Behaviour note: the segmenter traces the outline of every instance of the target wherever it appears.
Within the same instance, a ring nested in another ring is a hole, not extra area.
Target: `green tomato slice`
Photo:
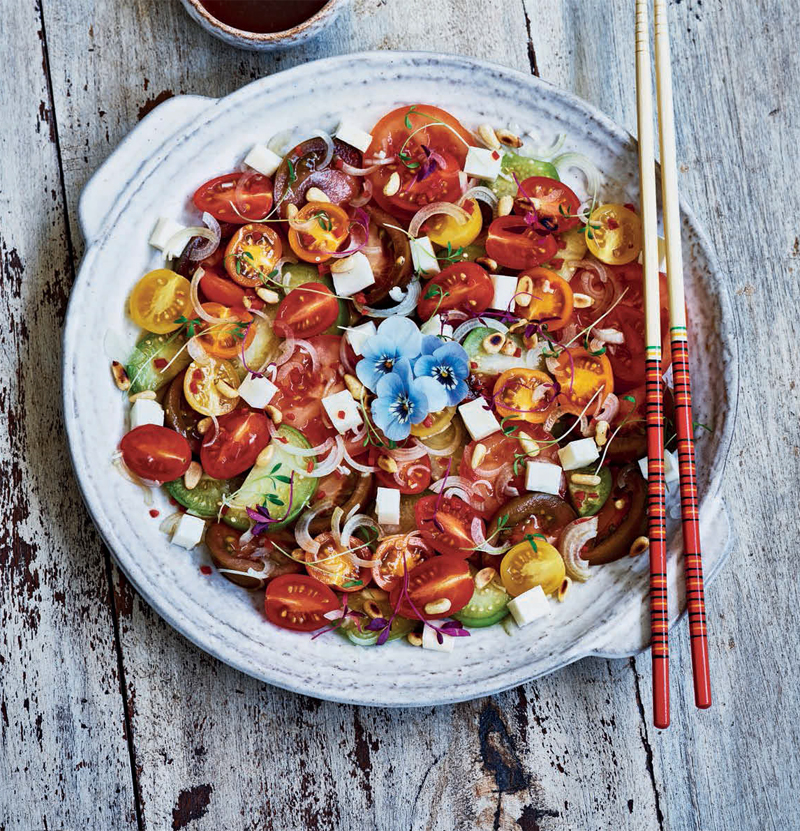
[[[488,186],[499,198],[506,195],[517,196],[518,185],[514,180],[514,175],[522,182],[526,179],[534,176],[545,177],[560,181],[557,169],[551,163],[530,158],[511,152],[506,152],[503,157],[501,168],[501,172],[507,175],[509,179],[500,177]]]
[[[481,589],[475,589],[469,603],[452,616],[468,628],[482,628],[490,626],[502,620],[508,613],[507,605],[511,599],[503,586],[499,584],[499,577]],[[474,577],[476,570],[471,568]]]
[[[191,363],[191,357],[185,348],[186,338],[182,331],[176,333],[162,334],[149,333],[140,339],[130,357],[126,369],[131,385],[129,391],[131,395],[148,390],[156,391],[172,380]]]
[[[612,489],[613,479],[611,472],[606,466],[596,473],[601,479],[600,484],[593,486],[574,484],[571,478],[573,474],[580,474],[595,475],[595,466],[588,466],[583,468],[572,471],[568,474],[568,487],[569,497],[579,517],[587,517],[596,515],[601,509],[609,497]]]
[[[164,484],[164,488],[171,497],[182,506],[186,507],[188,512],[202,518],[216,518],[223,504],[223,497],[232,494],[242,482],[241,477],[237,479],[218,480],[210,477],[203,477],[196,487],[191,490],[187,489],[182,478]]]
[[[366,629],[370,620],[369,616],[355,620],[349,617],[336,631],[356,645],[363,646],[375,645],[379,636],[379,632],[373,632]],[[388,621],[392,615],[392,609],[386,593],[372,588],[367,588],[347,595],[348,609],[363,613],[364,605],[369,599],[375,602],[381,610],[382,616]],[[388,640],[394,640],[404,637],[416,627],[417,623],[397,615],[392,623]]]

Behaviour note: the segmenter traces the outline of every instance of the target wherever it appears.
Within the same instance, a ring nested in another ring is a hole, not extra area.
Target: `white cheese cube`
[[[392,488],[378,487],[376,498],[376,514],[379,525],[399,525],[400,521],[400,493],[399,489]]]
[[[574,470],[589,465],[598,459],[600,454],[597,446],[593,438],[589,437],[571,442],[566,447],[558,449],[558,453],[563,469],[566,471]]]
[[[185,513],[181,517],[173,534],[172,539],[172,543],[183,547],[187,549],[191,549],[200,543],[205,527],[205,521],[198,517]]]
[[[498,177],[501,171],[502,157],[501,153],[497,150],[475,147],[470,147],[464,165],[464,171],[468,176],[491,181],[495,181]]]
[[[429,335],[438,336],[447,339],[452,338],[454,330],[452,325],[444,323],[441,315],[435,314],[420,326],[420,330],[423,335]]]
[[[335,267],[331,272],[336,294],[345,297],[351,297],[366,288],[374,284],[375,280],[371,264],[365,254],[357,252],[351,256],[339,260]]]
[[[679,481],[679,473],[677,455],[665,449],[664,452],[664,471],[665,483],[668,484]],[[643,478],[646,480],[648,479],[648,458],[644,457],[638,461]]]
[[[500,430],[500,424],[484,398],[480,397],[457,407],[462,419],[473,440],[478,441]]]
[[[515,296],[517,292],[518,277],[514,276],[495,274],[491,274],[491,278],[494,288],[494,296],[490,306],[493,309],[513,312]]]
[[[438,642],[437,632],[427,625],[423,628],[422,645],[424,649],[441,652],[452,652],[454,648],[456,639],[455,637],[442,633],[439,635],[442,639],[442,644]]]
[[[282,162],[282,158],[264,145],[256,143],[244,159],[244,163],[263,175],[269,177],[273,176]]]
[[[528,461],[526,467],[526,477],[525,484],[526,490],[551,494],[558,496],[559,494],[562,474],[562,468],[557,465],[545,462]]]
[[[441,270],[433,248],[433,245],[429,237],[425,236],[410,240],[410,246],[414,270],[424,275],[438,274]]]
[[[166,250],[167,244],[174,235],[186,228],[184,226],[169,217],[162,217],[158,219],[149,239],[149,244],[160,250],[168,257],[175,257],[179,256],[185,244],[177,251],[170,251]]]
[[[143,425],[151,425],[163,426],[165,415],[163,408],[157,401],[148,399],[138,399],[133,402],[130,414],[130,418],[131,430]]]
[[[360,357],[363,353],[363,348],[366,341],[377,334],[377,329],[373,321],[369,321],[354,327],[348,327],[346,330],[346,336],[356,355]]]
[[[249,372],[238,388],[238,392],[241,398],[250,406],[257,409],[263,409],[271,401],[278,389],[270,380],[265,377],[257,377]]]
[[[664,238],[658,236],[658,255],[659,265],[658,267],[660,272],[666,272],[666,244]],[[644,251],[641,251],[638,258],[638,264],[644,264]]]
[[[340,124],[335,134],[336,138],[354,147],[365,154],[373,140],[373,136],[347,120],[343,120]]]
[[[524,626],[540,618],[552,616],[552,607],[540,585],[535,587],[517,596],[508,603],[508,609],[520,627]]]
[[[336,430],[341,434],[358,429],[363,422],[358,404],[348,390],[343,390],[332,395],[322,398],[322,404]]]

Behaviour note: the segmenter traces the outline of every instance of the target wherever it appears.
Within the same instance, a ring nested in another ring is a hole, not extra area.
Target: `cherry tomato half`
[[[526,221],[524,217],[512,215],[495,219],[490,226],[485,244],[487,255],[505,267],[516,270],[534,268],[554,257],[558,249],[556,239],[550,234],[541,236]]]
[[[211,267],[205,268],[199,284],[200,289],[203,295],[208,301],[232,308],[240,309],[244,308],[244,297],[250,297],[251,305],[256,305],[260,308],[261,302],[256,299],[254,295],[250,296],[244,288],[234,282],[226,276],[221,276],[217,270]]]
[[[504,586],[509,594],[515,597],[537,586],[541,586],[546,595],[552,594],[560,589],[565,576],[565,564],[560,554],[554,546],[542,539],[531,537],[532,541],[528,539],[516,545],[505,554],[501,563],[501,578]]]
[[[201,305],[205,312],[214,317],[223,320],[230,320],[230,323],[209,323],[204,321],[197,327],[197,338],[208,353],[217,358],[229,359],[238,355],[241,349],[246,349],[253,341],[255,334],[255,329],[247,325],[252,321],[252,316],[243,310],[236,311],[218,303],[206,303]]]
[[[422,493],[430,485],[432,476],[430,459],[427,454],[420,458],[408,461],[396,462],[398,470],[394,473],[390,473],[379,466],[375,475],[379,483],[383,486],[389,488],[399,489],[402,494],[411,495]],[[371,451],[371,463],[377,464],[378,458],[382,455],[378,449],[374,448]]]
[[[354,592],[363,588],[370,582],[372,574],[369,568],[360,568],[353,563],[343,547],[337,546],[331,532],[325,532],[314,539],[320,545],[316,554],[299,550],[300,557],[306,564],[306,568],[310,576],[343,592]],[[370,550],[365,547],[359,549],[354,553],[364,559],[370,559]],[[351,536],[350,547],[357,547],[361,541]]]
[[[515,205],[515,213],[523,216],[531,211],[531,204],[540,224],[553,233],[559,233],[576,227],[580,221],[576,215],[580,205],[580,201],[573,191],[562,182],[545,177],[530,177],[520,184]]]
[[[546,268],[538,267],[524,272],[520,276],[519,286],[529,285],[524,294],[520,294],[520,288],[516,300],[516,312],[518,316],[547,325],[548,331],[558,331],[569,323],[573,310],[573,292],[569,283],[553,271]]]
[[[426,542],[440,553],[465,558],[471,554],[476,545],[472,532],[473,521],[477,519],[480,525],[481,531],[485,533],[485,527],[476,510],[456,496],[442,498],[438,495],[431,495],[422,498],[414,507],[417,526]]]
[[[317,282],[310,282],[291,290],[279,305],[275,321],[288,328],[295,337],[306,338],[321,334],[335,322],[339,313],[339,305],[337,299],[325,284]]]
[[[204,471],[213,478],[220,479],[230,478],[247,470],[253,466],[260,452],[270,443],[270,421],[264,414],[249,409],[245,407],[241,407],[218,419],[219,428],[210,443],[203,445],[201,449],[201,461]]]
[[[435,245],[445,247],[449,244],[452,249],[462,248],[471,245],[479,235],[483,224],[483,220],[479,204],[476,200],[468,200],[463,206],[469,215],[469,219],[465,222],[448,215],[438,215],[430,219],[423,227],[423,231]]]
[[[542,423],[546,421],[556,397],[557,389],[551,378],[544,372],[523,367],[515,367],[504,372],[498,377],[494,387],[494,400],[497,413],[502,417],[508,417],[536,424]]]
[[[221,572],[225,578],[236,584],[248,589],[262,588],[266,581],[285,574],[299,573],[303,567],[273,547],[271,539],[253,539],[245,543],[241,542],[242,532],[222,523],[213,523],[208,526],[204,540],[210,552],[213,563]],[[287,545],[286,541],[281,539],[279,546]]]
[[[127,433],[120,442],[120,448],[125,465],[135,474],[146,480],[161,483],[175,480],[184,474],[188,468],[192,457],[189,443],[182,435],[165,427],[149,424],[140,426]]]
[[[340,207],[326,202],[309,202],[301,209],[292,222],[289,232],[289,242],[292,249],[299,258],[307,262],[317,264],[328,261],[348,236],[350,228],[350,220],[346,211]]]
[[[418,314],[423,321],[429,319],[434,313],[451,310],[457,310],[477,314],[486,310],[492,302],[494,295],[494,286],[488,274],[481,266],[471,262],[449,265],[436,277],[427,284],[418,303]]]
[[[390,594],[391,605],[404,617],[411,619],[422,619],[433,620],[449,616],[463,608],[470,600],[474,591],[474,584],[467,561],[461,557],[441,555],[432,557],[414,568],[408,575],[408,598],[402,596],[402,583],[395,585]],[[451,602],[447,611],[436,614],[427,614],[424,610],[426,605],[445,598]]]
[[[239,378],[233,366],[227,361],[223,360],[212,359],[207,363],[202,365],[193,361],[185,371],[183,386],[184,394],[189,406],[197,412],[205,416],[220,416],[230,412],[235,409],[239,399],[229,398],[220,393],[217,385],[221,380],[235,389],[239,383]]]
[[[622,334],[624,341],[620,344],[606,343],[606,350],[614,375],[615,388],[622,391],[639,386],[645,381],[645,331],[644,314],[641,310],[619,303],[598,325],[604,329],[612,329]]]
[[[276,578],[268,584],[265,596],[265,611],[268,621],[280,627],[296,631],[311,632],[328,625],[329,621],[324,617],[325,613],[339,608],[340,604],[335,594],[330,588],[316,579],[307,575],[288,574]]]
[[[165,334],[174,331],[182,326],[176,319],[188,316],[192,308],[190,294],[191,286],[187,279],[168,269],[158,269],[148,273],[137,282],[130,296],[129,309],[131,317],[138,326],[157,334]]]
[[[226,249],[224,263],[229,276],[238,284],[250,288],[263,285],[265,280],[274,270],[282,254],[282,243],[276,232],[267,225],[257,224],[248,224],[242,226],[232,237]]]
[[[612,265],[621,265],[629,263],[637,258],[641,250],[642,238],[642,227],[640,217],[628,208],[618,204],[608,204],[599,207],[592,212],[586,232],[586,242],[589,250],[599,261]]]
[[[374,556],[375,564],[372,569],[372,575],[375,582],[383,590],[390,591],[402,581],[404,570],[410,572],[419,564],[433,555],[433,551],[419,536],[412,534],[398,534],[383,538]]]
[[[234,172],[210,180],[199,187],[193,197],[194,205],[202,212],[208,212],[218,220],[238,224],[263,221],[269,213],[273,203],[273,185],[269,178],[257,173]]]
[[[561,351],[556,359],[554,375],[560,385],[559,404],[567,412],[580,415],[598,391],[603,390],[598,397],[614,392],[614,381],[612,368],[607,355],[593,355],[581,347],[570,347]]]
[[[193,453],[199,453],[201,448],[202,436],[197,429],[197,425],[202,417],[198,412],[191,408],[186,399],[183,391],[184,379],[184,373],[179,373],[170,383],[164,402],[165,414],[165,425],[184,436],[188,441]]]
[[[401,219],[408,220],[421,208],[428,204],[439,201],[456,202],[463,193],[460,175],[469,147],[476,144],[470,133],[452,116],[444,110],[432,106],[419,104],[399,108],[385,115],[371,131],[373,140],[365,155],[365,160],[395,157],[395,162],[380,166],[377,172],[372,175],[374,199],[384,210]],[[398,174],[401,182],[399,190],[392,196],[384,195],[384,188],[394,173]]]

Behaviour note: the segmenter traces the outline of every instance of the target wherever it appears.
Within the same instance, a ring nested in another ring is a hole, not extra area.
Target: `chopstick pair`
[[[663,438],[663,395],[661,383],[661,334],[655,164],[653,96],[648,0],[636,0],[636,71],[643,244],[646,347],[646,420],[648,455],[648,534],[650,541],[651,646],[653,673],[653,715],[655,727],[668,728],[670,720],[669,683],[669,623],[666,555],[666,493]],[[672,80],[666,0],[653,0],[663,210],[670,311],[670,334],[672,355],[686,589],[696,707],[707,708],[711,705],[707,636],[699,526],[683,273],[680,211],[678,191]]]

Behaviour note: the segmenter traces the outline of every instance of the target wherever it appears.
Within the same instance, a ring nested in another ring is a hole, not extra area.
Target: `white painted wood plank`
[[[46,76],[45,40],[37,3],[5,3],[0,18],[0,54],[4,70],[0,91],[0,258],[2,329],[0,355],[0,524],[4,530],[0,542],[0,827],[7,831],[37,831],[44,828],[137,828],[104,552],[85,512],[72,475],[61,425],[60,382],[60,321],[64,313],[72,271],[58,163],[54,118]]]

